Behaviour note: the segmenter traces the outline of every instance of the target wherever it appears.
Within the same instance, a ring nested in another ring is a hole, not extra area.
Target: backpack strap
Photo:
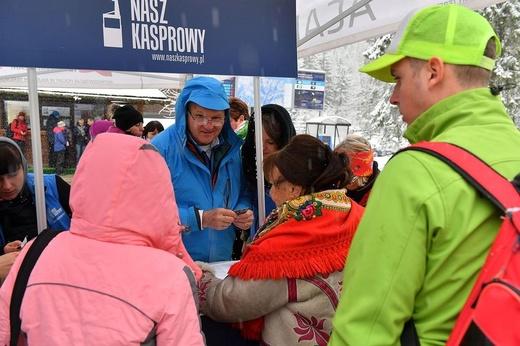
[[[14,285],[10,305],[10,329],[11,333],[10,346],[16,346],[20,335],[21,327],[21,322],[20,315],[21,305],[25,292],[31,272],[41,254],[50,241],[63,230],[55,230],[45,229],[36,237],[33,243],[27,252],[23,260],[17,275]]]
[[[462,176],[482,194],[504,213],[511,207],[519,206],[520,197],[512,183],[479,158],[470,152],[460,147],[453,144],[442,142],[420,142],[400,150],[400,151],[413,150],[420,151],[428,153],[438,158],[447,164]]]
[[[465,149],[452,144],[441,142],[420,142],[401,150],[413,150],[425,152],[438,158],[450,166],[463,177],[482,194],[488,198],[495,206],[501,210],[503,222],[473,287],[457,319],[449,339],[447,345],[459,345],[466,331],[470,327],[472,308],[485,282],[489,281],[492,277],[502,269],[504,264],[496,254],[520,248],[520,173],[515,177],[512,183],[480,159]],[[506,225],[512,227],[504,227]]]

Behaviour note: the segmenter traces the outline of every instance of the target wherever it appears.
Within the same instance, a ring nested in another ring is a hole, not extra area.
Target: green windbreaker
[[[334,320],[334,331],[329,345],[399,345],[399,338],[406,321],[413,317],[422,346],[445,344],[457,317],[473,285],[501,223],[500,216],[496,209],[460,176],[438,159],[425,153],[407,151],[397,155],[387,164],[377,180],[363,218],[356,234],[346,263],[342,295]],[[407,129],[405,136],[412,144],[421,141],[442,141],[456,144],[474,153],[508,179],[512,179],[520,170],[520,133],[513,124],[498,96],[493,96],[487,87],[463,92],[443,100],[419,116]]]

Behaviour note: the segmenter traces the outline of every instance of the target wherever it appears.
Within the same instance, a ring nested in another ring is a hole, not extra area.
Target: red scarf
[[[271,213],[253,241],[245,250],[241,260],[231,267],[228,274],[244,280],[270,279],[275,280],[287,278],[304,278],[319,274],[326,274],[343,269],[354,234],[363,213],[364,208],[355,203],[351,204],[350,200],[346,195],[346,190],[332,190],[299,197],[283,204]],[[241,329],[242,335],[249,339],[259,339],[263,328],[263,317],[258,319],[241,323],[235,323],[234,327]]]

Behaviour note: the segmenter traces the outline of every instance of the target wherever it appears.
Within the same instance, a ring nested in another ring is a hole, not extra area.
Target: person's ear
[[[291,196],[292,198],[296,198],[302,195],[303,187],[296,185],[292,184],[291,191]]]
[[[445,65],[442,59],[438,57],[431,57],[427,62],[426,66],[428,74],[430,87],[433,86],[437,85],[443,81],[445,74]]]

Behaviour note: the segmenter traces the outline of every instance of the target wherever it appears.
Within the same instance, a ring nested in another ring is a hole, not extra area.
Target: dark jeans
[[[26,156],[26,152],[25,147],[26,149],[26,144],[24,140],[20,140],[14,139],[14,141],[19,147],[23,155]]]
[[[48,161],[49,167],[53,167],[56,168],[56,155],[54,151],[54,141],[48,141]]]
[[[208,317],[203,315],[201,318],[202,329],[205,335],[206,341],[206,346],[220,346],[224,345],[229,346],[259,346],[261,342],[257,341],[246,340],[242,337],[239,330],[232,328],[230,324],[226,323],[217,322]]]
[[[59,152],[55,152],[56,158],[56,174],[60,175],[64,173],[65,154],[65,151],[57,151]]]
[[[75,145],[76,149],[76,164],[80,163],[79,162],[79,160],[85,149],[86,145],[84,144],[80,144],[76,143]]]

